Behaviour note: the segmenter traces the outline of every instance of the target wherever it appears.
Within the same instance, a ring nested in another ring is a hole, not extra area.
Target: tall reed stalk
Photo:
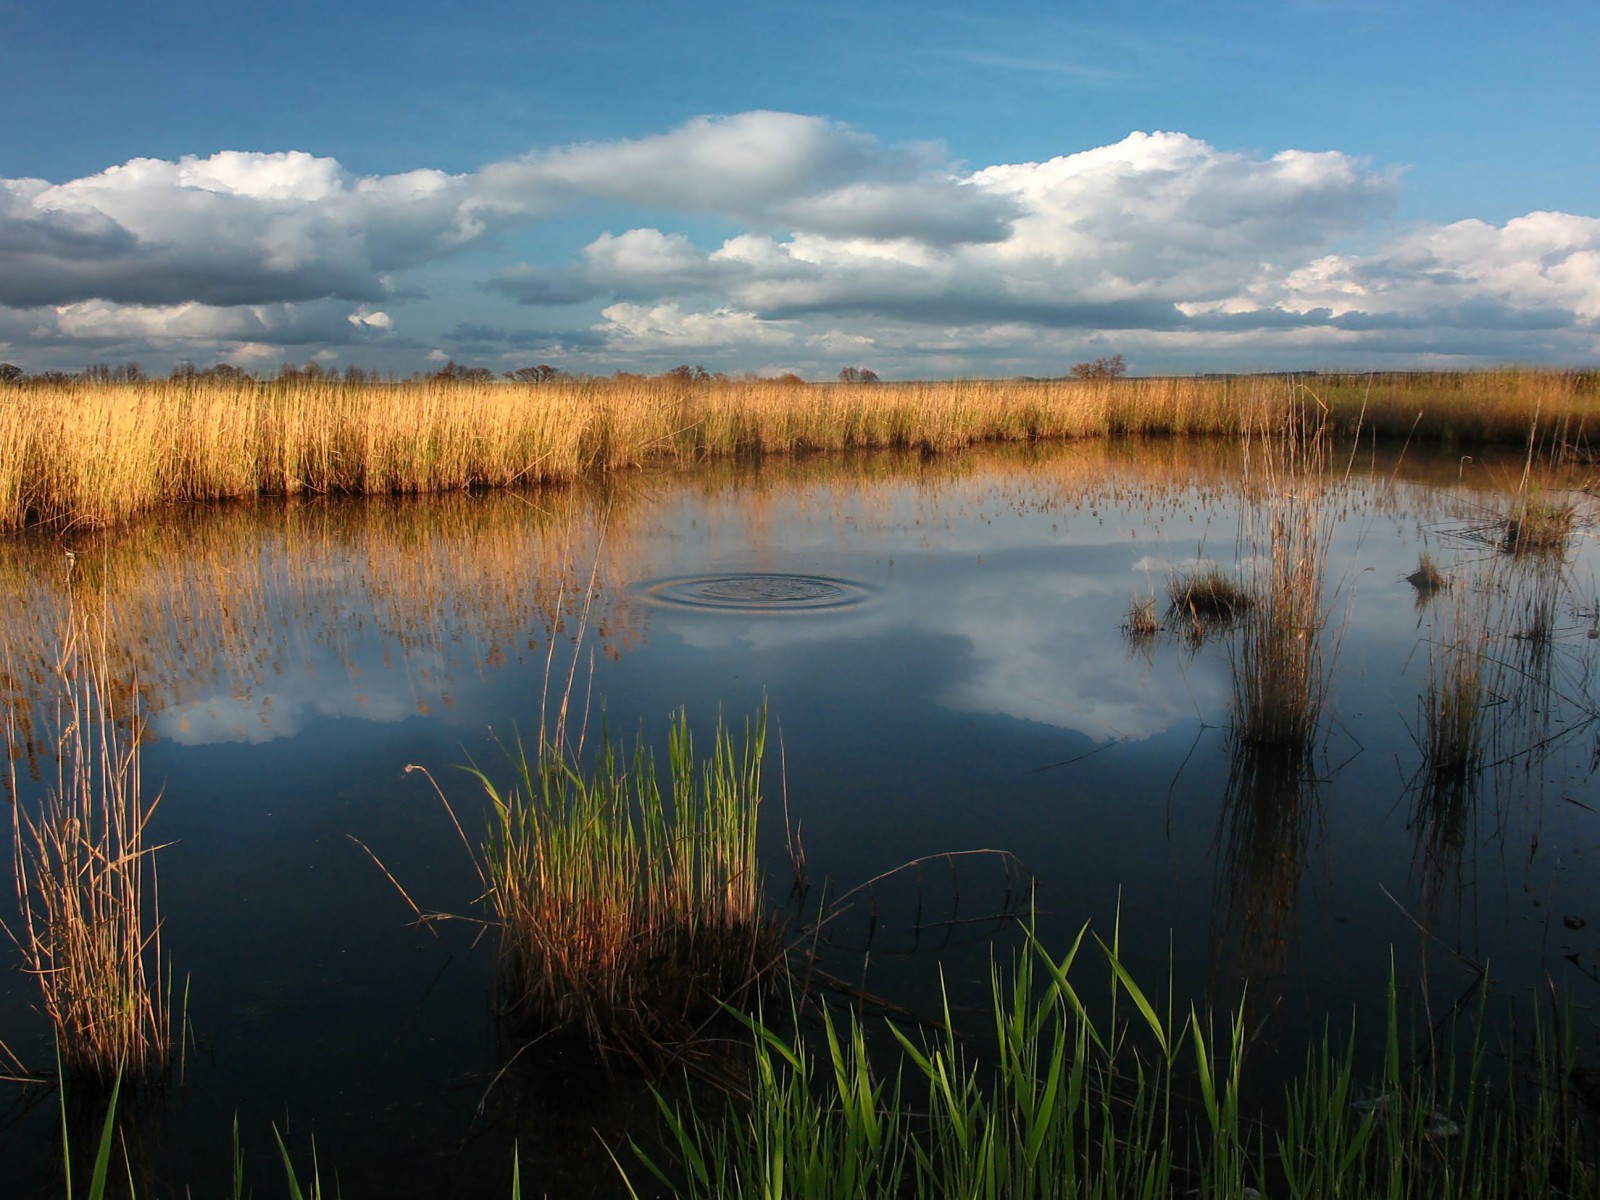
[[[66,635],[55,670],[60,692],[60,731],[56,743],[54,782],[36,813],[20,799],[14,803],[13,856],[19,915],[16,928],[5,928],[39,986],[43,1010],[54,1029],[64,1067],[71,1074],[109,1083],[163,1069],[170,1051],[169,997],[164,987],[155,855],[146,830],[160,797],[143,799],[140,770],[139,702],[135,691],[109,677],[107,648],[92,625],[83,622]]]

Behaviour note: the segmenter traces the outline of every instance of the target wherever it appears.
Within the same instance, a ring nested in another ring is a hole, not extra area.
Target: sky
[[[503,371],[544,363],[575,373],[655,372],[679,365],[824,379],[855,365],[889,378],[1055,376],[1081,361],[1121,353],[1132,373],[1600,364],[1600,7],[1591,0],[1256,0],[990,4],[549,2],[219,4],[0,0],[0,359],[34,372],[137,361],[149,372],[225,361],[258,373],[301,361],[408,374],[451,361]]]

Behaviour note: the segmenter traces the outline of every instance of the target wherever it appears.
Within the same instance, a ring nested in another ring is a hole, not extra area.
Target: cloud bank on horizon
[[[1403,174],[1336,151],[1234,152],[1178,132],[1131,133],[1121,141],[1040,161],[964,167],[930,144],[884,145],[864,131],[819,116],[757,111],[696,119],[651,137],[550,147],[459,174],[430,169],[355,177],[334,159],[301,152],[228,151],[171,161],[137,158],[76,180],[0,179],[0,357],[37,369],[136,358],[156,367],[176,359],[264,366],[305,356],[409,372],[445,356],[502,368],[544,361],[575,371],[648,370],[690,361],[725,370],[796,370],[816,377],[856,362],[890,376],[1060,374],[1075,360],[1114,350],[1145,371],[1592,361],[1600,354],[1600,218],[1540,210],[1502,222],[1393,225]]]

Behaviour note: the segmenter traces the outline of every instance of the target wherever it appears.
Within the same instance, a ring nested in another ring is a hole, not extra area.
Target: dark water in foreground
[[[139,681],[150,721],[144,779],[164,792],[156,817],[165,947],[190,996],[183,1073],[133,1127],[147,1195],[225,1192],[235,1114],[256,1194],[280,1194],[273,1123],[304,1162],[311,1147],[347,1196],[506,1195],[512,1140],[520,1146],[527,1195],[609,1194],[610,1169],[598,1136],[649,1127],[638,1082],[612,1087],[574,1056],[502,1044],[491,1016],[491,940],[467,920],[423,929],[358,838],[424,908],[473,916],[477,879],[442,807],[411,763],[428,766],[474,829],[479,798],[458,763],[499,769],[498,738],[537,728],[548,662],[564,677],[592,578],[577,686],[598,725],[660,743],[678,706],[707,732],[719,712],[736,724],[767,700],[774,723],[763,853],[776,903],[789,886],[781,801],[802,835],[815,902],[917,857],[985,848],[1010,854],[931,862],[860,895],[823,945],[828,968],[912,1009],[933,1010],[942,972],[958,1012],[986,1003],[990,959],[1014,952],[1016,932],[984,917],[1018,900],[1024,873],[1035,879],[1040,936],[1062,947],[1086,920],[1108,936],[1119,910],[1126,964],[1156,990],[1232,1002],[1247,979],[1266,1042],[1297,1049],[1329,1016],[1377,1019],[1392,956],[1405,988],[1450,1002],[1487,962],[1495,994],[1517,998],[1553,979],[1587,1022],[1600,992],[1600,793],[1596,770],[1596,547],[1583,521],[1565,556],[1511,564],[1487,530],[1521,464],[1363,457],[1321,503],[1332,521],[1323,601],[1331,694],[1311,778],[1243,778],[1230,736],[1230,639],[1168,631],[1141,643],[1120,633],[1134,595],[1164,594],[1166,572],[1204,558],[1231,565],[1263,558],[1236,448],[1151,443],[995,451],[948,459],[878,456],[634,477],[606,491],[271,504],[176,513],[107,537],[13,539],[0,555],[1,620],[21,803],[33,804],[48,773],[55,638],[66,602],[107,614],[118,672]],[[1415,786],[1430,647],[1446,640],[1452,593],[1420,594],[1406,581],[1422,550],[1491,596],[1499,616],[1485,767],[1466,800],[1441,811]],[[0,1083],[0,1155],[10,1195],[52,1195],[60,1155],[54,1092]],[[32,1066],[52,1062],[34,991],[7,947],[0,977],[0,1036]],[[1550,494],[1588,503],[1551,477]]]

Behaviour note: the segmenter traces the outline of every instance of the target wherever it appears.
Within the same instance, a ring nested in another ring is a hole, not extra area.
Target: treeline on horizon
[[[203,367],[180,361],[166,375],[147,373],[138,362],[92,364],[77,371],[48,370],[31,373],[11,362],[0,362],[0,383],[51,386],[171,382],[190,383],[302,382],[389,385],[404,383],[545,383],[559,380],[636,382],[654,380],[684,383],[748,383],[794,385],[835,380],[809,380],[792,371],[769,376],[751,371],[732,373],[684,363],[658,373],[617,370],[607,374],[572,372],[544,363],[497,372],[488,367],[448,361],[434,370],[401,374],[357,366],[333,367],[309,359],[301,364],[286,362],[268,372],[251,371],[226,361]],[[1110,380],[1126,378],[1223,380],[1228,379],[1379,380],[1440,379],[1466,375],[1522,373],[1571,377],[1578,389],[1600,390],[1600,367],[1523,367],[1511,366],[1452,369],[1427,368],[1358,370],[1304,369],[1129,376],[1124,356],[1117,354],[1074,364],[1063,375],[988,377],[981,381],[1027,383]],[[873,369],[849,365],[837,371],[837,383],[870,384],[887,382]],[[942,380],[912,379],[898,383],[946,382]]]

